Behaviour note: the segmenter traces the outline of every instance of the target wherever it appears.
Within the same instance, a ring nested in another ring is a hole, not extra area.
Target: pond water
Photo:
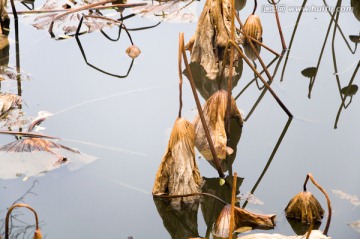
[[[75,171],[69,171],[65,166],[39,177],[31,177],[25,181],[21,178],[0,181],[0,224],[3,236],[5,212],[15,200],[25,202],[37,210],[45,238],[177,238],[182,238],[182,229],[186,235],[205,237],[210,229],[205,205],[187,218],[156,205],[151,194],[156,172],[166,148],[170,132],[178,113],[178,74],[177,61],[179,32],[184,32],[186,43],[194,33],[198,22],[163,22],[154,28],[131,32],[131,37],[142,53],[135,60],[127,77],[120,78],[105,74],[87,65],[75,38],[58,41],[52,38],[46,30],[38,30],[31,25],[31,18],[19,16],[18,27],[19,55],[16,51],[14,19],[11,15],[9,39],[10,44],[8,66],[15,68],[17,63],[27,79],[21,81],[7,80],[1,82],[1,93],[21,93],[24,113],[28,116],[36,116],[39,111],[47,111],[55,114],[42,123],[45,128],[44,134],[59,137],[62,144],[98,158],[95,162]],[[355,44],[349,40],[349,35],[359,35],[359,21],[351,11],[340,11],[336,33],[333,22],[326,38],[331,16],[324,10],[302,12],[289,55],[280,62],[271,87],[294,116],[291,121],[268,91],[259,101],[256,108],[252,110],[263,91],[258,89],[254,81],[237,99],[237,104],[247,118],[238,143],[232,169],[240,178],[239,197],[251,191],[262,203],[248,202],[246,209],[253,212],[277,215],[275,229],[267,232],[295,235],[283,212],[289,200],[301,190],[307,173],[311,173],[328,193],[332,203],[332,220],[328,236],[335,238],[359,238],[359,226],[356,231],[348,224],[360,220],[359,196],[360,170],[359,148],[360,124],[360,101],[355,93],[347,109],[343,108],[337,118],[342,102],[340,88],[358,84],[359,50],[352,54],[340,32],[340,28],[351,48],[355,49]],[[118,42],[109,41],[99,31],[79,36],[88,61],[93,65],[111,74],[126,75],[132,60],[124,52],[130,43],[124,32]],[[263,25],[263,42],[280,53],[282,48],[274,13],[268,12],[268,1],[260,1],[257,11]],[[288,47],[300,12],[290,7],[301,6],[301,1],[280,0],[284,10],[279,15],[286,43]],[[34,219],[27,213],[19,210],[12,238],[30,238]],[[191,122],[197,113],[189,82],[184,76],[183,95],[183,116]],[[197,162],[202,176],[216,185],[218,173],[197,151]],[[160,19],[136,16],[124,21],[127,29],[155,25]],[[243,73],[232,94],[236,96],[252,81],[254,74],[245,63]],[[315,186],[308,184],[308,190],[314,194],[326,211],[320,230],[324,229],[328,213],[325,198]],[[317,66],[321,56],[316,79],[303,76],[303,69]],[[239,15],[243,22],[252,11],[253,2],[249,1]],[[271,62],[275,55],[262,48],[261,56],[265,63]],[[189,7],[199,15],[205,2],[193,2]],[[0,144],[4,145],[15,140],[14,136],[0,135]],[[305,6],[324,6],[322,1],[308,0]],[[342,0],[341,6],[350,6],[350,0]],[[116,37],[117,29],[112,29],[106,32]],[[277,61],[268,69],[273,75]],[[16,3],[18,10],[26,10],[20,3]],[[190,216],[193,220],[190,227],[186,223]],[[326,1],[331,6],[335,6],[337,1]],[[262,69],[260,63],[256,61],[257,68]],[[206,100],[200,97],[202,104]]]

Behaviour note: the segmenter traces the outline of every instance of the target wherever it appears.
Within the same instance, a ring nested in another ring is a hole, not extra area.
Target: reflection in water
[[[186,239],[199,236],[198,230],[197,217],[199,202],[191,204],[188,204],[188,207],[178,210],[171,206],[170,200],[158,198],[154,197],[153,199],[156,206],[158,212],[163,221],[165,227],[173,239]]]
[[[33,217],[29,223],[23,217],[24,214],[18,210],[14,210],[11,214],[9,218],[9,226],[10,238],[33,238],[34,233],[36,229],[36,225],[33,222]],[[38,180],[33,180],[32,184],[28,190],[16,200],[11,204],[13,205],[21,203],[22,204],[26,204],[26,199],[30,196],[37,196],[37,194],[34,190],[37,184],[39,184]],[[0,237],[5,234],[5,213],[3,218],[0,219]],[[9,210],[7,208],[0,208],[1,215]],[[45,224],[44,220],[40,220],[39,223],[40,226]]]

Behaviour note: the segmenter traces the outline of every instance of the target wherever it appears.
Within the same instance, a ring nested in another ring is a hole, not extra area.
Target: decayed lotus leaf
[[[139,48],[135,45],[133,45],[129,46],[126,50],[126,52],[130,58],[131,57],[133,59],[139,56],[141,52]]]
[[[358,21],[360,21],[360,1],[358,0],[351,0],[351,6],[353,10],[353,14],[354,14]]]
[[[254,14],[251,14],[247,19],[244,25],[244,26],[243,30],[245,34],[259,41],[261,41],[262,37],[262,31],[263,33],[262,27],[261,20],[260,22],[260,17]],[[243,35],[243,39],[245,39],[245,35],[244,37]],[[245,40],[243,41],[246,42]]]
[[[208,99],[203,107],[203,111],[206,123],[209,129],[210,133],[215,149],[218,158],[222,160],[226,160],[227,146],[227,137],[225,129],[225,122],[226,110],[228,98],[228,93],[224,90],[218,90]],[[196,138],[195,136],[195,145],[199,151],[203,156],[206,159],[212,164],[213,158],[201,121],[199,115],[197,115],[194,121]],[[239,111],[236,105],[234,98],[231,98],[231,116],[238,119],[239,124],[243,124],[243,120]]]
[[[157,172],[152,194],[159,194],[180,195],[200,192],[202,181],[195,159],[195,153],[194,146],[195,134],[194,127],[190,122],[183,118],[177,118],[173,127],[165,154]],[[171,200],[171,202],[174,206],[178,206],[181,201],[188,202],[192,202],[198,198],[196,197],[185,197],[183,198],[176,198]]]
[[[300,220],[305,223],[313,223],[320,222],[323,217],[324,213],[324,211],[319,202],[313,195],[313,194],[307,191],[304,191],[299,193],[291,199],[287,206],[285,210],[286,217],[291,218],[298,220]]]
[[[191,62],[196,62],[203,66],[207,73],[206,77],[211,80],[215,80],[220,71],[219,67],[222,61],[223,53],[230,38],[231,20],[231,0],[206,0],[203,10],[199,18],[195,34],[194,34],[185,47],[191,54]],[[235,42],[239,44],[241,43],[240,37],[235,32]],[[234,60],[238,59],[237,53],[236,55]]]
[[[276,215],[272,214],[258,214],[249,212],[239,207],[234,207],[234,230],[241,229],[247,229],[245,230],[254,229],[260,229],[267,230],[275,228],[275,221]],[[213,230],[213,234],[218,238],[228,238],[229,234],[231,209],[231,205],[226,205],[220,213],[215,223]]]
[[[21,104],[22,100],[20,96],[14,94],[10,94],[6,93],[4,94],[0,93],[0,116],[4,113],[6,112],[12,108],[18,107]]]

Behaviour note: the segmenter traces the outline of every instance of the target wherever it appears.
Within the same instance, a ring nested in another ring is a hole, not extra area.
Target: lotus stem
[[[280,36],[283,49],[283,50],[286,49],[286,45],[283,34],[280,22],[278,13],[275,1],[273,0],[272,0],[272,4],[274,5],[276,20],[278,28],[279,34]]]
[[[254,0],[254,6],[253,10],[252,15],[254,15],[257,9],[257,0]]]
[[[14,19],[17,20],[18,18],[17,12],[16,9],[14,2],[14,0],[10,0],[13,14],[14,15]]]
[[[291,113],[278,97],[275,92],[274,92],[270,86],[263,78],[259,73],[254,67],[249,60],[244,54],[239,47],[240,46],[237,46],[235,42],[231,41],[230,40],[231,44],[233,44],[234,45],[238,52],[241,56],[246,62],[249,66],[255,73],[266,87],[270,92],[281,107],[291,119],[293,116]]]
[[[10,207],[6,215],[5,224],[5,239],[9,239],[9,223],[11,212],[17,207],[24,207],[30,210],[34,213],[36,222],[36,230],[39,230],[39,222],[37,213],[33,208],[26,204],[18,203],[20,204],[15,204]]]
[[[324,231],[324,235],[328,236],[327,235],[331,221],[332,211],[331,203],[329,197],[327,193],[315,180],[312,174],[310,173],[308,173],[305,181],[303,187],[304,191],[306,191],[306,185],[308,181],[309,178],[313,184],[324,194],[327,202],[328,209],[328,213],[329,213],[326,225]]]
[[[185,50],[184,43],[184,34],[180,33],[181,50],[186,69],[187,69],[190,83],[193,94],[197,107],[198,111],[203,127],[206,136],[211,152],[213,156],[214,162],[220,178],[224,178],[225,176],[222,170],[220,162],[216,154],[215,148],[209,132],[202,109],[196,90],[195,85],[189,65]]]
[[[266,45],[264,44],[260,41],[250,36],[249,37],[250,39],[258,44],[262,46],[269,51],[278,57],[282,56],[281,55]],[[241,33],[245,35],[246,34],[242,31],[244,30],[240,30]]]
[[[182,54],[181,47],[182,49],[181,38],[181,34],[179,34],[179,38],[178,55],[178,64],[179,82],[179,108],[178,117],[181,118],[182,104],[182,85],[183,81],[182,74],[182,62],[181,57],[182,59]]]
[[[232,191],[231,202],[230,220],[229,235],[229,239],[231,239],[233,234],[235,221],[234,220],[234,214],[236,191],[237,178],[237,174],[238,173],[234,172],[233,179]]]

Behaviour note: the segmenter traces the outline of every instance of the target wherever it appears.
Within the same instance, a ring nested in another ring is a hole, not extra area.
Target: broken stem
[[[182,75],[182,61],[181,59],[182,55],[181,46],[182,48],[181,40],[181,36],[179,33],[179,38],[178,55],[178,64],[179,82],[179,108],[178,117],[181,118],[182,102],[182,84],[183,80]]]
[[[308,181],[309,178],[313,184],[324,194],[327,202],[328,210],[328,218],[324,231],[324,235],[328,236],[327,235],[327,233],[330,225],[332,213],[331,203],[329,197],[327,193],[315,180],[312,174],[310,173],[308,173],[305,181],[303,187],[304,191],[308,191],[306,189],[306,185]]]
[[[236,191],[237,178],[237,174],[238,173],[234,172],[233,179],[232,191],[231,202],[230,220],[229,235],[229,239],[231,239],[234,229],[234,214]]]
[[[190,83],[191,87],[196,104],[198,111],[202,124],[210,149],[213,157],[214,162],[220,178],[224,178],[225,176],[222,170],[220,162],[216,154],[215,148],[208,128],[206,122],[202,109],[196,90],[195,85],[190,68],[186,54],[184,44],[184,33],[180,33],[180,41],[182,54],[186,69],[187,69],[189,77],[188,76]]]
[[[21,203],[19,204],[15,204],[10,207],[6,215],[5,224],[5,239],[9,239],[9,222],[11,213],[14,208],[19,207],[24,207],[30,210],[34,213],[36,222],[36,230],[39,230],[39,223],[38,216],[36,212],[33,208],[26,204],[21,204]]]

